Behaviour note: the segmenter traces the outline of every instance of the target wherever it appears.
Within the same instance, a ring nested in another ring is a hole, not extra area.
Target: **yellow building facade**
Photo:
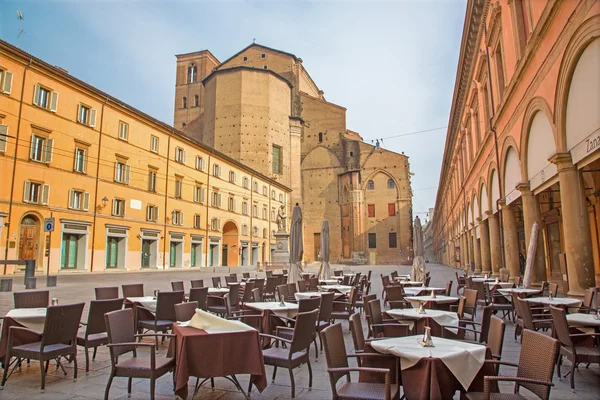
[[[69,75],[66,71],[48,64],[0,40],[0,257],[7,260],[34,259],[39,270],[49,268],[50,272],[130,270],[219,266],[248,266],[269,262],[275,245],[276,211],[282,204],[289,212],[291,188],[200,142]],[[51,236],[44,232],[44,220],[53,216],[54,230]],[[8,274],[20,267],[8,266]]]

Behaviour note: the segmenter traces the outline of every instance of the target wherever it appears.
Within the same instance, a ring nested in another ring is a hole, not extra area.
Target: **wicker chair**
[[[194,301],[190,301],[188,302],[180,303],[174,305],[175,316],[177,321],[189,321],[195,314],[196,310],[198,307],[198,302]]]
[[[242,307],[245,303],[253,301],[252,300],[252,292],[254,288],[254,282],[249,281],[248,283],[247,281],[244,287],[243,293],[240,300]]]
[[[212,277],[212,284],[214,288],[220,288],[222,285],[221,277],[217,276],[218,277]]]
[[[210,295],[208,298],[211,299],[211,304],[208,305],[208,311],[227,317],[232,315],[232,311],[236,311],[239,310],[239,298],[240,284],[234,284],[229,286],[229,293],[223,297]]]
[[[312,388],[312,370],[310,362],[309,352],[310,344],[313,342],[315,333],[315,326],[319,312],[317,308],[315,310],[303,313],[298,313],[296,317],[296,321],[291,340],[280,337],[279,332],[289,330],[289,328],[278,327],[276,331],[276,336],[268,334],[260,333],[261,337],[273,339],[277,342],[282,342],[286,344],[288,348],[272,347],[263,350],[264,364],[274,366],[273,375],[273,381],[275,380],[277,367],[288,368],[291,382],[291,397],[295,398],[295,385],[293,369],[307,363],[309,374],[309,388]],[[247,391],[250,393],[251,383]]]
[[[559,285],[555,283],[549,283],[549,295],[550,293],[553,297],[557,297],[558,293]]]
[[[460,288],[461,289],[464,289],[465,287],[465,283],[466,279],[464,276],[460,277],[459,278],[458,272],[455,272],[456,277],[457,281],[456,293],[458,296]]]
[[[447,297],[451,296],[451,291],[453,283],[453,281],[451,280],[446,283],[446,285],[445,292],[444,292]]]
[[[341,324],[337,323],[327,328],[321,334],[321,339],[324,344],[327,366],[327,371],[329,374],[332,393],[334,400],[355,399],[376,399],[389,400],[398,398],[399,388],[397,384],[391,384],[392,376],[390,369],[378,368],[356,367],[349,367],[348,361],[348,357],[358,357],[359,359],[363,357],[382,357],[383,355],[376,353],[369,353],[347,354],[343,336]],[[383,377],[384,383],[356,382],[351,381],[350,372],[359,372],[374,373]],[[345,376],[346,382],[339,386],[337,384],[340,379]]]
[[[516,276],[513,278],[513,282],[516,287],[518,287],[522,284],[521,283],[522,280],[520,276]]]
[[[263,298],[266,300],[271,300],[275,301],[275,296],[279,282],[279,278],[275,277],[268,277],[267,276],[265,289],[263,291]]]
[[[250,278],[250,274],[249,272],[246,272],[242,273],[243,280],[244,279],[248,279]]]
[[[502,356],[502,354],[506,324],[502,319],[492,316],[490,320],[488,337],[487,340],[487,344],[494,358],[500,360]]]
[[[376,294],[372,294],[364,296],[363,297],[363,301],[364,305],[363,309],[365,314],[365,319],[367,323],[368,337],[371,337],[371,322],[370,311],[369,302],[376,299],[377,298]]]
[[[157,297],[156,312],[153,320],[141,320],[136,315],[137,328],[142,330],[165,333],[172,328],[172,326],[177,320],[174,308],[175,305],[184,301],[184,295],[183,291],[178,291],[174,292],[159,292]],[[142,309],[146,310],[148,314],[152,314],[152,311],[143,307],[138,305],[136,308],[136,314]],[[155,335],[155,340],[156,348],[158,348],[158,335]]]
[[[288,298],[293,299],[294,299],[295,302],[295,293],[298,291],[296,283],[287,283],[287,294]]]
[[[261,296],[260,291],[258,288],[254,288],[252,291],[252,301],[255,302],[263,302],[263,298]]]
[[[588,288],[584,293],[584,298],[582,304],[582,305],[577,312],[584,313],[596,312],[596,311],[593,307],[593,300],[597,292],[597,288]]]
[[[383,327],[382,325],[394,323],[399,323],[393,319],[383,319],[381,308],[381,304],[380,300],[372,300],[368,302],[370,313],[371,323],[371,327],[372,333],[375,338],[379,337],[383,335]]]
[[[391,280],[395,280],[395,277],[396,279],[399,275],[400,274],[396,271],[393,271],[390,273],[391,279]]]
[[[331,325],[331,316],[333,308],[334,298],[334,292],[329,292],[327,293],[322,293],[321,295],[319,309],[319,315],[318,319],[316,323],[316,337],[318,337],[320,344],[320,350],[323,351],[323,345],[320,338],[320,332],[327,327]],[[316,339],[315,340],[315,345],[316,359],[318,359],[318,353]]]
[[[557,375],[560,380],[560,368],[562,364],[562,359],[564,355],[571,363],[571,371],[564,376],[566,377],[570,372],[570,385],[572,390],[574,390],[574,377],[575,369],[579,363],[600,363],[600,348],[596,346],[581,346],[573,343],[572,338],[595,337],[600,337],[600,334],[596,333],[588,334],[584,333],[570,334],[565,309],[550,306],[550,310],[552,315],[553,325],[554,332],[561,344],[560,353],[558,357],[557,370]]]
[[[331,314],[331,319],[334,321],[338,319],[349,320],[350,315],[354,312],[356,297],[357,289],[354,287],[352,287],[349,294],[348,301],[334,301],[333,306],[333,310]]]
[[[473,289],[477,291],[477,299],[476,304],[479,305],[486,306],[487,304],[487,298],[486,293],[485,286],[484,282],[473,282]]]
[[[514,320],[514,308],[511,302],[507,302],[505,297],[502,294],[494,292],[489,286],[485,285],[484,288],[487,299],[487,304],[492,306],[495,312],[499,311],[503,313],[503,318],[508,317],[509,321],[512,315]]]
[[[371,283],[368,281],[363,279],[362,283],[361,284],[361,288],[358,293],[356,302],[355,303],[355,308],[359,309],[359,311],[361,310],[365,310],[365,297],[368,296],[371,288]],[[376,295],[372,295],[373,297],[372,299],[376,298]]]
[[[310,289],[310,282],[307,280],[302,280],[297,282],[298,290],[300,292],[308,292]]]
[[[99,300],[91,301],[90,304],[87,323],[80,323],[86,327],[85,331],[77,335],[77,345],[84,347],[85,351],[86,367],[86,373],[89,373],[89,348],[94,348],[92,360],[95,360],[98,346],[104,345],[108,343],[108,337],[104,318],[104,314],[121,309],[123,306],[123,299],[110,299],[106,300]]]
[[[237,275],[235,274],[233,274],[229,276],[225,276],[225,283],[228,284],[233,283],[237,283]]]
[[[269,270],[268,270],[265,272],[267,279],[273,277],[273,271]]]
[[[276,288],[277,294],[280,301],[288,301],[289,296],[288,295],[287,285],[285,284],[281,284],[283,285],[278,285]],[[294,296],[294,300],[295,302],[295,298]]]
[[[354,314],[352,314],[349,320],[351,334],[352,336],[354,347],[355,352],[363,352],[365,345],[365,340],[364,331],[362,325],[362,323],[359,312]],[[360,367],[360,358],[356,360]]]
[[[150,379],[150,399],[155,400],[155,382],[158,378],[175,369],[175,357],[157,356],[155,344],[138,342],[136,340],[146,336],[163,337],[176,337],[171,334],[152,334],[136,335],[133,320],[133,313],[131,309],[125,309],[107,313],[105,317],[109,341],[111,364],[111,370],[105,392],[105,400],[108,400],[110,388],[114,377],[128,377],[128,395],[131,396],[132,378]],[[149,358],[137,357],[137,350],[140,346],[150,348]],[[133,351],[133,358],[124,359],[123,355]]]
[[[312,291],[316,291],[318,290],[319,280],[318,278],[309,278],[309,290]]]
[[[201,280],[191,280],[191,288],[199,288],[204,287],[204,283],[203,279],[199,279]]]
[[[263,295],[265,288],[265,279],[263,278],[258,278],[254,280],[254,288],[255,288],[259,289],[261,298],[263,297]]]
[[[449,336],[454,336],[460,340],[464,340],[466,332],[472,332],[475,337],[475,341],[482,343],[486,343],[488,339],[490,323],[490,319],[492,315],[493,308],[490,306],[483,307],[481,323],[468,320],[459,320],[459,326],[457,327],[453,325],[441,325],[442,329],[442,337]],[[465,325],[479,325],[479,330],[467,328]],[[447,329],[454,329],[458,331],[454,334]],[[463,301],[464,297],[462,295],[459,301]]]
[[[124,304],[126,308],[130,308],[133,306],[131,302],[126,299],[129,297],[144,297],[144,284],[127,284],[122,286],[123,298],[125,299]]]
[[[21,308],[44,308],[48,307],[49,303],[49,291],[44,291],[18,292],[14,292],[14,306],[16,309]]]
[[[390,309],[398,309],[413,308],[410,302],[404,299],[404,290],[402,286],[398,285],[391,285],[386,288],[386,295]]]
[[[519,393],[520,386],[524,387],[533,393],[539,398],[545,400],[549,399],[551,387],[555,385],[552,382],[552,377],[555,364],[558,356],[560,344],[557,340],[545,335],[526,329],[523,333],[523,339],[520,356],[518,364],[495,360],[485,360],[485,363],[515,367],[517,368],[516,376],[484,376],[484,393],[474,393],[468,392],[464,394],[465,398],[470,400],[497,399],[527,399]],[[492,390],[495,389],[497,382],[507,382],[509,381],[515,382],[514,394],[491,394]]]
[[[382,291],[381,295],[384,300],[384,306],[387,302],[386,288],[391,284],[391,282],[390,277],[386,275],[381,274],[382,286]]]
[[[198,304],[197,308],[199,308],[206,311],[207,309],[208,287],[191,287],[188,300],[190,302],[197,302]]]
[[[175,281],[171,282],[172,291],[184,291],[184,285],[183,281]]]
[[[333,272],[334,276],[339,277],[343,276],[343,271],[341,270],[334,270]]]
[[[517,299],[523,323],[523,328],[526,330],[531,330],[536,331],[540,329],[548,329],[552,327],[552,320],[548,318],[550,316],[547,314],[533,314],[528,301],[524,299],[518,298]]]
[[[96,300],[104,300],[115,299],[119,298],[118,291],[118,287],[101,287],[99,288],[95,288],[95,296]]]
[[[40,360],[41,386],[41,392],[45,390],[45,378],[50,360],[57,360],[58,365],[62,367],[60,357],[68,357],[74,361],[74,380],[77,380],[77,332],[85,303],[77,303],[68,305],[48,306],[41,341],[20,345],[13,345],[13,336],[16,331],[38,333],[27,328],[14,326],[10,328],[5,358],[5,364],[1,387],[4,388],[9,374],[11,357],[16,357],[19,367],[22,359]]]

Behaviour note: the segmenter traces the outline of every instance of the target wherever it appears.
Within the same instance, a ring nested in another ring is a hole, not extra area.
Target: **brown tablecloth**
[[[400,371],[400,381],[403,387],[404,394],[408,400],[422,399],[441,400],[452,400],[457,390],[464,390],[459,382],[445,364],[439,358],[423,358],[416,365]],[[469,391],[483,392],[483,376],[496,376],[495,370],[491,364],[484,364],[469,387]],[[366,357],[363,361],[363,366],[370,367],[389,368],[393,370],[393,364],[388,358],[393,359],[397,357],[389,356],[384,359],[380,358],[370,358]],[[370,374],[361,374],[359,380],[364,381],[375,382],[379,381],[378,377]],[[363,350],[367,353],[377,353],[368,342]],[[486,359],[491,359],[491,354],[488,348],[486,355]]]
[[[13,319],[9,317],[5,317],[3,320],[1,336],[0,337],[0,362],[4,365],[5,359],[4,361],[8,344],[9,330],[11,326],[24,327]],[[41,341],[42,336],[41,333],[26,332],[22,331],[18,331],[13,334],[13,346],[15,346]]]
[[[176,356],[175,387],[176,394],[186,400],[188,393],[188,381],[190,376],[202,378],[221,377],[242,374],[250,374],[252,382],[261,393],[267,386],[262,350],[259,340],[259,333],[255,330],[208,334],[206,331],[191,327],[181,327],[174,323],[173,332],[176,336],[177,349]],[[173,351],[171,342],[169,353]]]

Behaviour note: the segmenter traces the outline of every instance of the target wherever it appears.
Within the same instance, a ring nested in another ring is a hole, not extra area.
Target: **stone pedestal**
[[[272,263],[279,264],[288,264],[290,260],[289,245],[289,233],[283,232],[278,232],[274,234],[276,241],[276,246],[273,257]]]

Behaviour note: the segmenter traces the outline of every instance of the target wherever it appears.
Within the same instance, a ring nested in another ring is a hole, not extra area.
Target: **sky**
[[[149,1],[135,0],[21,1],[2,0],[0,4],[0,37],[45,61],[68,70],[70,74],[169,124],[173,123],[176,54],[209,49],[221,62],[256,40],[257,43],[292,53],[303,59],[303,65],[329,101],[347,108],[347,128],[359,132],[367,143],[383,137],[383,148],[408,155],[412,173],[413,214],[425,219],[428,208],[434,207],[454,86],[466,4],[465,0],[326,1]],[[392,136],[443,127],[437,130],[394,138]],[[24,21],[18,21],[17,10],[23,11]]]

